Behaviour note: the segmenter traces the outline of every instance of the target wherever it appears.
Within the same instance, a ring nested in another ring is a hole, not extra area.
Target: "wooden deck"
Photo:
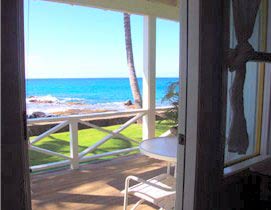
[[[166,171],[166,163],[140,155],[130,155],[132,156],[122,157],[113,160],[92,164],[88,164],[81,166],[79,170],[74,171],[70,170],[64,170],[36,175],[32,175],[32,206],[33,210],[58,210],[62,209],[83,210],[83,209],[94,210],[98,209],[103,210],[117,210],[122,209],[123,197],[120,192],[124,187],[124,181],[126,176],[131,175],[136,175],[146,179],[162,173]],[[155,206],[152,206],[147,203],[143,203],[138,209],[145,209],[147,210],[156,209]],[[129,204],[135,203],[138,199],[131,198],[129,200]]]

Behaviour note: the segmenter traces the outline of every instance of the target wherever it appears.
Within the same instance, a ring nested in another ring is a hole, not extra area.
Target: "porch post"
[[[71,120],[69,125],[70,137],[70,149],[71,165],[70,164],[71,169],[78,169],[79,167],[78,149],[78,122],[74,120]]]
[[[151,16],[144,16],[144,28],[143,53],[144,57],[143,58],[144,63],[143,72],[143,109],[147,109],[147,114],[143,118],[143,140],[150,138],[155,137],[155,78],[156,72],[155,74],[156,68],[156,18]]]

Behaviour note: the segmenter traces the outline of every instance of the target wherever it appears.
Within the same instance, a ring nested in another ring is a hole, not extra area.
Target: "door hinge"
[[[178,137],[178,141],[180,145],[185,145],[186,141],[185,135],[183,134],[179,134]]]

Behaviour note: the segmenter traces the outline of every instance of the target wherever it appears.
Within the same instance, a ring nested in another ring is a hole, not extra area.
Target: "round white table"
[[[143,154],[156,159],[163,160],[176,163],[177,161],[177,146],[178,144],[177,137],[156,137],[158,138],[147,139],[140,143],[139,148],[142,154]]]

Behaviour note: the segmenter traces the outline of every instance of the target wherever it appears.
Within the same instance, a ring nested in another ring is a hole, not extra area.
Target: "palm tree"
[[[141,95],[139,89],[136,73],[134,64],[133,53],[132,43],[131,34],[130,19],[130,15],[126,13],[124,13],[124,20],[125,38],[126,48],[127,62],[129,74],[129,78],[130,84],[131,89],[134,100],[135,107],[137,108],[141,108],[142,106],[142,100]]]
[[[178,116],[179,102],[178,104],[179,98],[179,81],[174,82],[170,83],[168,87],[165,95],[162,99],[162,103],[165,102],[171,105],[172,107],[165,112],[165,118],[162,120],[166,120],[168,121],[170,125],[175,126],[178,124]]]

